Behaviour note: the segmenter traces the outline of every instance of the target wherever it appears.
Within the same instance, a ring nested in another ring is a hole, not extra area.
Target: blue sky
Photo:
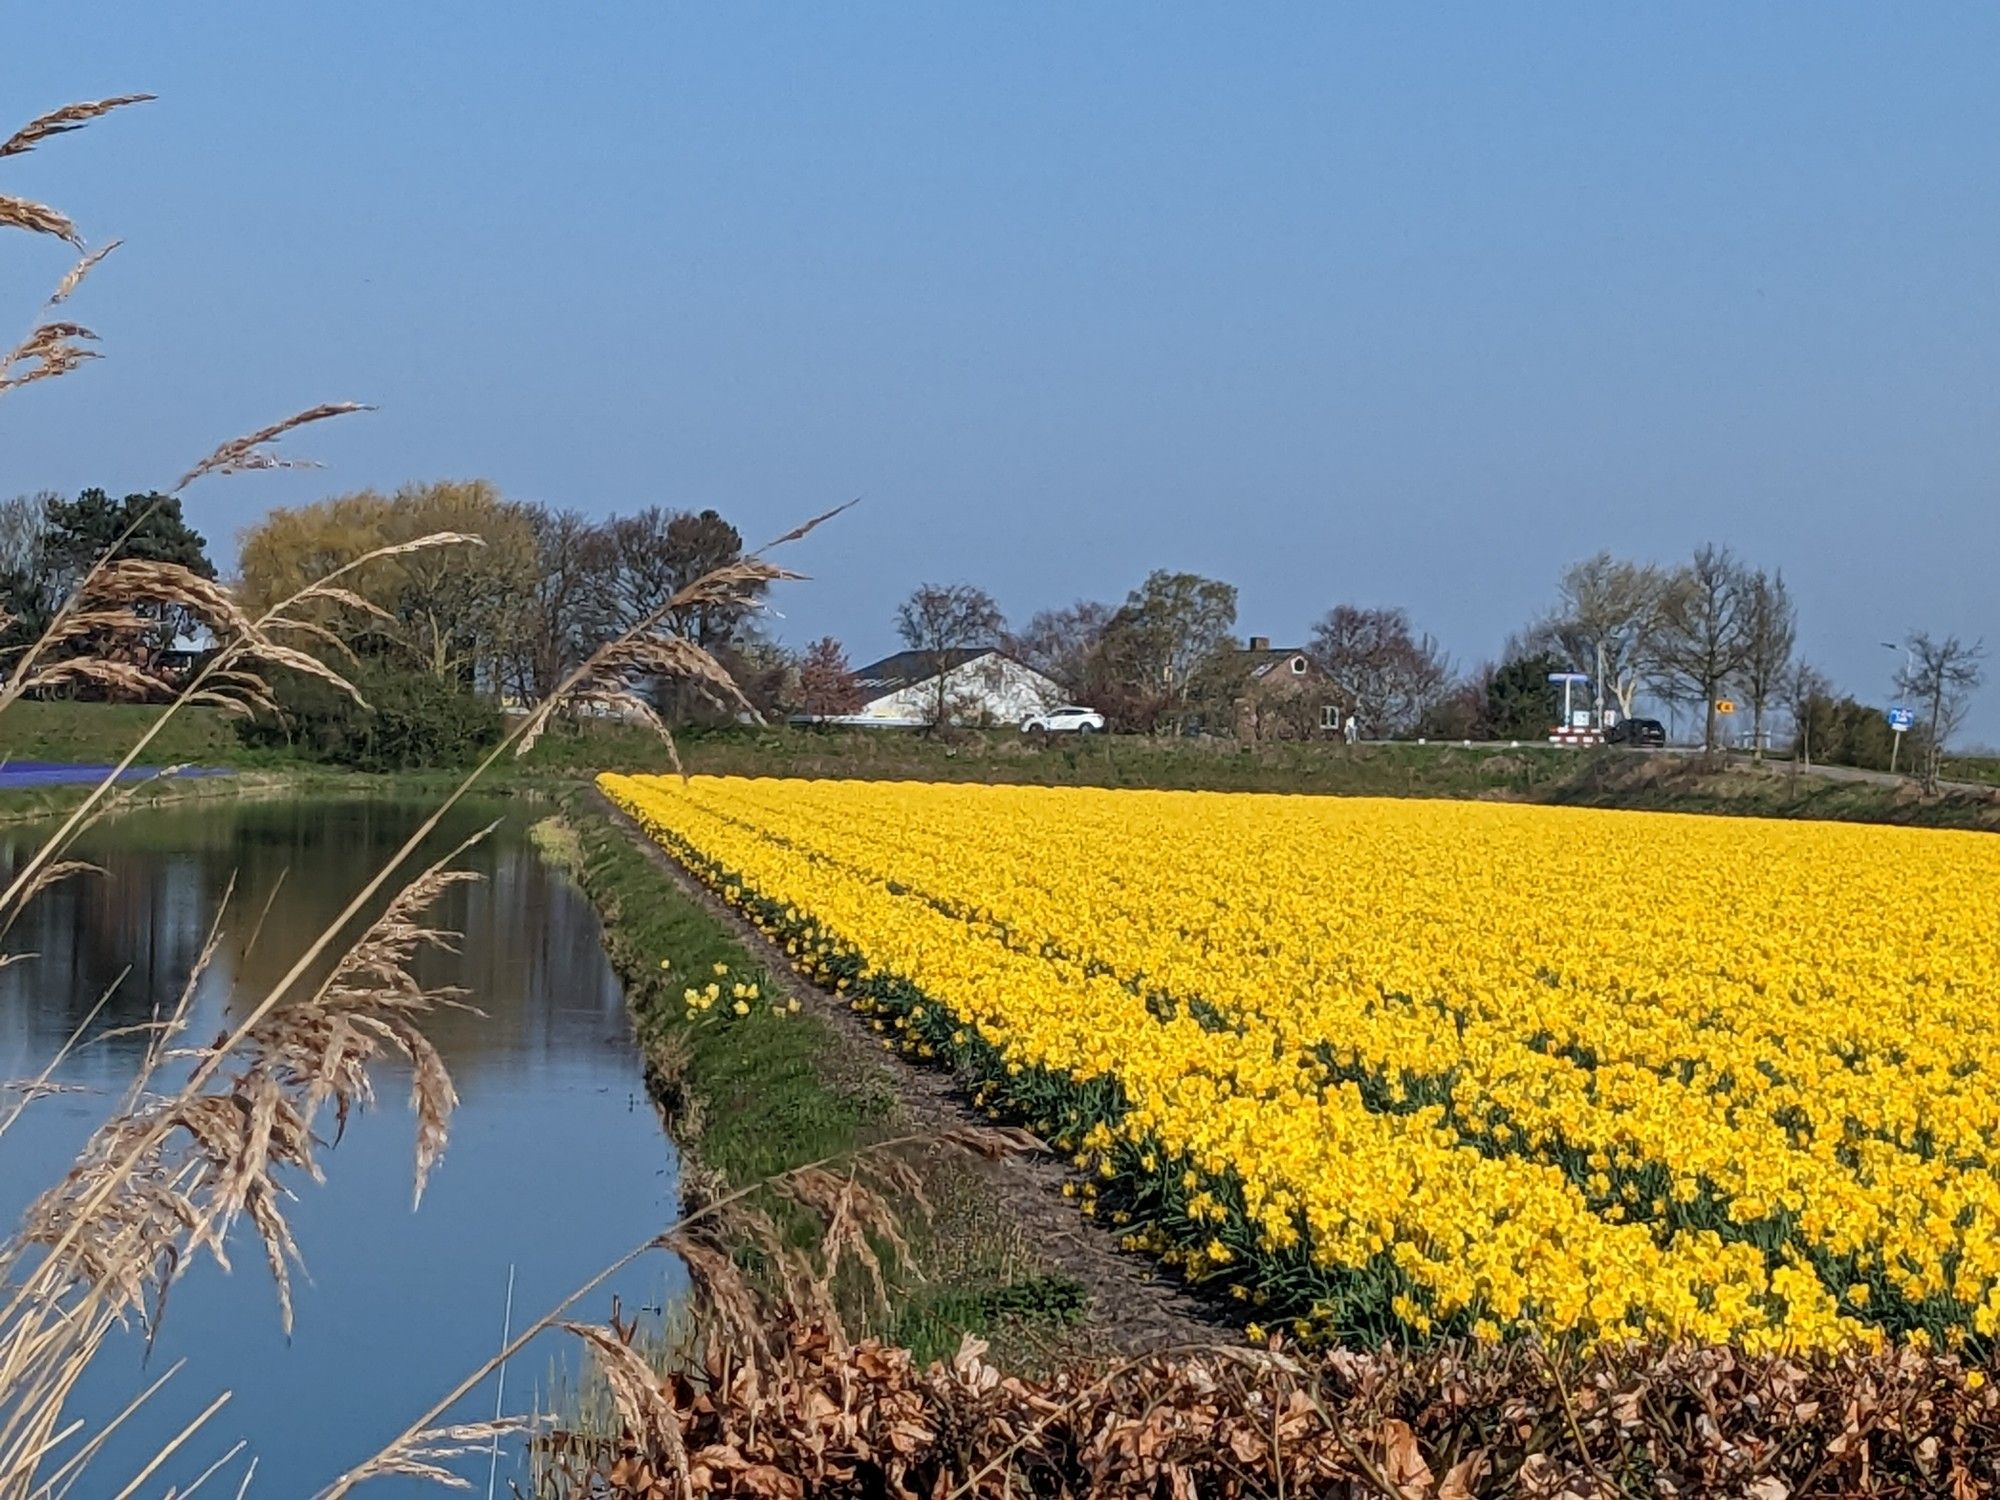
[[[1468,665],[1545,603],[1560,564],[1601,547],[1670,560],[1713,538],[1787,574],[1800,598],[1805,651],[1862,697],[1881,696],[1896,659],[1877,644],[1915,626],[2000,639],[1991,589],[2000,483],[2000,9],[1967,5],[1192,6],[1151,4],[525,5],[359,1],[337,6],[95,4],[11,8],[0,90],[20,119],[67,99],[145,88],[163,100],[0,166],[0,187],[68,208],[91,239],[127,238],[76,303],[109,358],[0,404],[0,490],[142,487],[172,477],[216,440],[320,399],[369,399],[382,411],[299,437],[326,472],[207,482],[189,507],[219,544],[266,505],[411,478],[486,475],[512,494],[599,512],[651,503],[718,507],[758,538],[839,500],[865,502],[799,551],[816,578],[781,601],[787,638],[837,632],[861,659],[889,646],[892,603],[920,579],[979,581],[1016,617],[1082,595],[1117,598],[1153,567],[1196,568],[1240,585],[1243,631],[1297,639],[1334,602],[1401,603]],[[9,236],[0,263],[22,321],[67,263],[60,247]],[[1973,737],[2000,741],[2000,684],[1972,720]]]

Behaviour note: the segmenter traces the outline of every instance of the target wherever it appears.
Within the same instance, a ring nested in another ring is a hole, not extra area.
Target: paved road
[[[82,764],[19,760],[0,762],[0,790],[73,784],[89,784],[99,782],[112,772],[110,764]],[[227,769],[208,767],[183,767],[173,773],[178,777],[231,775]],[[163,767],[132,767],[123,774],[121,780],[147,780],[163,774]]]
[[[1808,774],[1832,780],[1887,785],[1918,784],[1915,775],[1871,770],[1835,765],[1815,764],[1809,768],[1802,768]],[[1941,779],[1938,783],[1940,789],[2000,796],[2000,789],[1989,783]],[[1790,768],[1788,760],[1768,760],[1764,763],[1772,769],[1782,772]]]

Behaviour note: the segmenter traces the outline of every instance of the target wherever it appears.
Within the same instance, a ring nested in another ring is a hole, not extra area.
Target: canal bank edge
[[[293,795],[342,787],[346,783],[304,772],[275,771],[181,778],[166,775],[122,784],[98,815],[110,816],[186,802],[219,798],[240,799],[278,795]],[[0,789],[0,827],[51,821],[76,809],[95,788],[92,782]]]
[[[684,1154],[733,1189],[825,1154],[896,1136],[985,1124],[953,1079],[890,1055],[847,1006],[794,973],[781,952],[683,871],[594,788],[564,802],[565,829],[543,846],[553,857],[568,857],[605,923],[605,948],[625,982],[651,1085]],[[1136,1352],[1215,1336],[1213,1314],[1141,1259],[1119,1253],[1110,1236],[1081,1221],[1060,1196],[1067,1169],[1051,1158],[990,1161],[958,1151],[927,1154],[924,1187],[933,1209],[927,1223],[913,1223],[918,1274],[902,1278],[894,1318],[877,1332],[926,1358],[950,1352],[966,1331],[988,1339],[1009,1367],[1046,1366],[1075,1355]],[[767,998],[800,1002],[796,1015],[761,1006],[721,1027],[687,1022],[684,990],[720,962],[733,973],[761,970]],[[693,1097],[695,1132],[688,1142],[673,1118]]]

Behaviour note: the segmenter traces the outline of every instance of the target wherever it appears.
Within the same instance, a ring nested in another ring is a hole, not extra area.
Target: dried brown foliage
[[[1473,1497],[1740,1496],[1986,1496],[2000,1491],[2000,1396],[1956,1363],[1903,1350],[1810,1364],[1701,1347],[1613,1353],[1582,1359],[1567,1371],[1538,1349],[1443,1350],[1422,1356],[1344,1353],[1303,1364],[1277,1349],[1200,1349],[1033,1382],[1006,1375],[985,1362],[983,1344],[969,1337],[953,1359],[919,1370],[906,1352],[868,1341],[849,1346],[823,1328],[800,1322],[772,1333],[781,1357],[757,1379],[712,1348],[701,1370],[658,1376],[626,1399],[649,1414],[610,1441],[558,1433],[542,1440],[554,1493],[654,1500],[692,1496],[808,1497],[871,1494],[926,1500],[963,1496],[1230,1497],[1342,1494],[1400,1500],[1469,1500]],[[673,1453],[684,1452],[690,1486],[682,1486]]]

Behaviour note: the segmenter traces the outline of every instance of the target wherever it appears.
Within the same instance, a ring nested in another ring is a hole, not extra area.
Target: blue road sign
[[[1902,733],[1912,728],[1915,722],[1915,713],[1907,708],[1898,706],[1888,708],[1885,717],[1890,728],[1897,733]]]

